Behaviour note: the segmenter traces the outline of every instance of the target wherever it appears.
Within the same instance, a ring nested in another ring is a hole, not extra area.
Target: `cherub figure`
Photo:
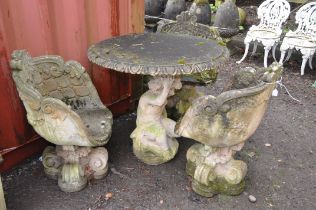
[[[181,88],[181,82],[179,78],[163,77],[157,77],[148,82],[149,90],[142,95],[139,102],[137,113],[136,128],[131,135],[133,142],[133,149],[135,154],[139,159],[148,164],[155,165],[166,162],[173,158],[177,151],[178,147],[178,143],[175,138],[179,136],[174,133],[176,122],[168,118],[165,109],[167,102],[167,98],[175,94],[175,90]]]

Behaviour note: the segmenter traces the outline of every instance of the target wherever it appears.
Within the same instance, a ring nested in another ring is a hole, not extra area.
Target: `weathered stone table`
[[[89,48],[88,55],[89,60],[98,65],[107,68],[126,73],[149,75],[154,77],[148,82],[149,90],[142,95],[140,99],[137,114],[136,128],[131,135],[133,142],[133,149],[134,153],[139,159],[148,164],[155,165],[169,161],[174,157],[178,149],[178,143],[175,138],[179,136],[174,133],[175,122],[166,116],[165,107],[168,97],[174,95],[174,91],[181,88],[180,75],[187,74],[196,73],[218,67],[229,56],[227,48],[220,45],[215,41],[191,36],[183,35],[156,33],[147,33],[149,34],[127,35],[109,39],[93,45]]]

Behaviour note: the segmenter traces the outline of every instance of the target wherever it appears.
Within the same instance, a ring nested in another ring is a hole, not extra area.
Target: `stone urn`
[[[265,113],[271,94],[282,71],[282,67],[278,64],[274,63],[267,69],[256,70],[250,67],[242,69],[235,74],[232,80],[231,85],[228,89],[216,97],[211,95],[205,95],[196,99],[180,121],[177,122],[176,129],[177,134],[197,141],[200,143],[191,146],[187,152],[187,159],[186,170],[189,176],[193,177],[192,184],[192,189],[197,193],[203,196],[210,197],[216,194],[239,195],[243,190],[245,186],[244,178],[247,172],[247,166],[245,162],[234,159],[234,154],[242,149],[246,141],[257,129]]]
[[[238,9],[235,3],[231,0],[227,0],[222,4],[220,5],[216,13],[214,23],[214,27],[217,27],[220,34],[222,38],[227,38],[231,37],[235,35],[239,32],[239,24],[240,20],[239,13]]]
[[[209,5],[209,1],[207,0],[195,0],[192,4],[189,10],[190,12],[190,13],[194,14],[197,18],[197,22],[202,24],[209,25],[210,25],[211,21],[211,10]]]
[[[186,4],[185,0],[168,0],[164,13],[166,19],[176,20],[176,16],[180,14],[181,12],[186,10]]]

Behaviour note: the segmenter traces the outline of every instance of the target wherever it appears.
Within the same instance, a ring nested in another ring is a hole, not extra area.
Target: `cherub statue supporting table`
[[[176,89],[181,89],[181,83],[179,78],[165,77],[156,77],[148,83],[149,90],[141,96],[138,107],[137,113],[136,128],[131,135],[133,142],[133,150],[135,155],[144,162],[151,165],[157,165],[171,160],[175,155],[178,149],[178,141],[174,138],[179,136],[174,133],[175,122],[167,117],[165,109],[168,97],[174,95]]]

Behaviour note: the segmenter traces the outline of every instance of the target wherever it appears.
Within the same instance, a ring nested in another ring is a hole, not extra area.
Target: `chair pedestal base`
[[[243,144],[237,145],[229,148],[212,148],[208,146],[201,144],[196,144],[191,146],[187,153],[187,161],[186,168],[187,174],[193,178],[192,183],[192,189],[198,194],[207,197],[211,197],[217,194],[238,195],[243,192],[245,185],[244,178],[247,172],[247,165],[242,161],[233,159],[232,156],[234,152],[240,150]]]
[[[47,176],[53,179],[58,180],[58,184],[61,190],[65,192],[74,192],[79,191],[85,188],[89,179],[99,179],[104,178],[108,170],[108,154],[106,149],[102,147],[94,148],[88,147],[66,146],[56,146],[56,148],[52,146],[47,146],[43,153],[43,160],[44,170]]]

